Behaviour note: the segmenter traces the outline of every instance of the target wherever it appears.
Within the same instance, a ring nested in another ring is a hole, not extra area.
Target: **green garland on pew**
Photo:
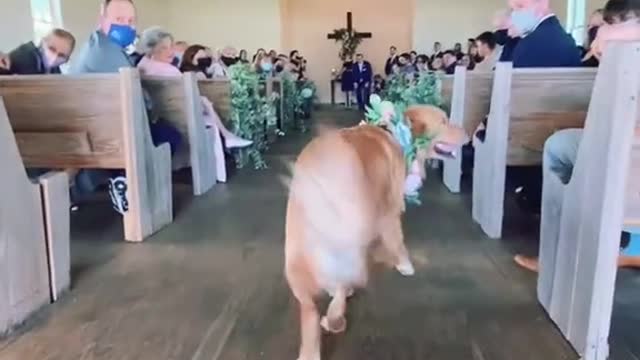
[[[313,104],[316,99],[317,93],[317,88],[314,82],[307,79],[308,80],[297,81],[297,88],[295,100],[295,110],[296,118],[300,120],[300,127],[303,132],[307,130],[305,119],[310,118]]]
[[[295,81],[293,75],[287,72],[284,72],[281,78],[282,80],[282,85],[283,89],[282,93],[283,97],[283,114],[281,114],[283,127],[286,125],[292,124],[295,118],[295,108],[296,104],[295,100],[296,96],[296,86]],[[285,129],[281,129],[284,131]]]
[[[429,72],[420,73],[417,78],[409,77],[402,75],[393,76],[388,80],[384,91],[382,95],[383,99],[392,103],[401,110],[413,105],[432,105],[442,108],[443,104],[441,93],[441,77],[437,74]]]
[[[260,95],[260,76],[247,64],[237,64],[229,68],[231,87],[231,117],[234,133],[243,138],[250,139],[254,142],[252,146],[237,153],[236,164],[238,168],[242,168],[252,161],[255,169],[266,169],[267,165],[263,158],[262,154],[267,148],[265,124],[272,124],[276,122],[276,115],[275,98],[269,98]]]

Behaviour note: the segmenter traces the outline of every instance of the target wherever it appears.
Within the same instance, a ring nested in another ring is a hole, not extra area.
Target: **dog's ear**
[[[427,128],[426,127],[426,123],[423,118],[423,110],[415,106],[413,106],[408,108],[405,112],[405,116],[411,129],[413,137],[418,136],[426,133]]]

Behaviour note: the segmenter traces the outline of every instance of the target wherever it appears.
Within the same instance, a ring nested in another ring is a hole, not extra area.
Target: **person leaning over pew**
[[[11,67],[10,69],[13,74],[27,75],[44,74],[61,74],[60,66],[68,62],[76,43],[74,36],[68,31],[61,29],[54,29],[43,38],[38,46],[31,41],[21,45],[10,52]]]
[[[593,46],[594,54],[599,58],[608,41],[640,41],[640,0],[609,0],[604,9],[604,17],[606,24],[601,27]],[[543,165],[557,175],[564,184],[569,183],[577,157],[579,148],[583,133],[583,129],[567,129],[556,132],[545,143],[543,155]],[[538,271],[538,258],[516,255],[515,260],[517,264],[532,271]],[[640,267],[640,256],[630,256],[620,255],[618,261],[619,267]],[[623,231],[621,237],[622,243],[629,241],[630,234]]]
[[[118,73],[121,68],[133,67],[132,61],[124,50],[135,42],[136,34],[136,10],[132,0],[104,0],[101,7],[99,28],[91,36],[80,52],[77,59],[72,65],[70,72],[75,74],[90,73]],[[96,188],[104,183],[108,183],[110,196],[115,210],[122,214],[128,210],[126,195],[127,185],[121,170],[117,172],[98,170],[81,171],[76,177],[75,184],[71,194],[76,198],[96,190]],[[151,137],[156,146],[162,143],[170,143],[171,153],[175,153],[181,141],[180,133],[168,124],[159,121],[150,124]],[[149,97],[145,95],[145,106],[150,110]]]

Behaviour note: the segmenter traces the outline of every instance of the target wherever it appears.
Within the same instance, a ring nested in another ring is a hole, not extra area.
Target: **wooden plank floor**
[[[293,159],[310,137],[292,132],[267,156],[272,168],[261,173],[246,169],[202,198],[193,199],[187,185],[176,185],[176,222],[143,244],[123,244],[121,225],[105,201],[85,205],[73,218],[73,290],[60,302],[40,312],[13,335],[0,342],[0,360],[70,360],[74,359],[189,360],[296,359],[298,336],[297,311],[282,276],[286,191],[277,178],[284,170],[283,161]],[[468,360],[505,360],[578,359],[535,301],[535,277],[515,268],[511,259],[514,250],[531,237],[531,226],[514,218],[517,228],[508,229],[503,243],[487,239],[471,221],[469,195],[450,195],[433,173],[424,192],[423,207],[411,207],[405,218],[405,234],[417,268],[417,276],[407,279],[392,271],[375,273],[368,289],[357,293],[348,306],[348,332],[341,336],[324,336],[324,360]],[[340,117],[340,124],[355,123],[359,118],[352,112],[326,110],[316,113],[316,121],[326,123]]]

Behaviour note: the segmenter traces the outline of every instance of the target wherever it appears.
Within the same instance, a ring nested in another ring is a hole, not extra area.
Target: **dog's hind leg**
[[[340,286],[335,292],[326,314],[321,320],[320,325],[327,331],[333,333],[340,333],[346,331],[346,321],[345,317],[346,307],[346,300],[349,295],[349,289]]]
[[[298,360],[321,360],[321,341],[320,318],[319,313],[312,298],[305,299],[299,299],[300,303],[301,336],[301,341],[300,352]]]
[[[394,260],[395,267],[402,275],[409,276],[414,275],[415,271],[404,242],[404,238],[400,216],[388,216],[382,223],[380,235],[381,235],[382,243]]]

